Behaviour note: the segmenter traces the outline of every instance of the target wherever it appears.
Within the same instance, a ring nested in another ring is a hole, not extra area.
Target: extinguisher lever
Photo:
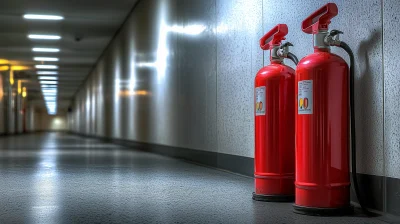
[[[330,24],[330,20],[338,14],[338,8],[336,4],[334,3],[328,3],[313,13],[305,19],[302,23],[302,28],[303,32],[310,34],[315,34],[319,32],[321,30],[328,30],[328,25]]]
[[[294,45],[290,42],[285,42],[287,43],[282,44],[281,48],[280,46],[281,49],[291,46],[292,46]]]
[[[279,24],[276,26],[263,36],[260,40],[260,45],[261,49],[265,50],[269,50],[273,48],[275,46],[280,45],[282,40],[285,40],[285,37],[288,33],[288,28],[286,24]]]
[[[330,32],[330,36],[336,36],[340,34],[343,34],[343,32],[338,30],[331,30]]]
[[[289,51],[289,47],[294,45],[288,41],[280,46],[278,51],[277,52],[277,56],[281,58],[287,58],[291,60],[297,65],[298,63],[298,59],[294,54]]]
[[[326,37],[325,35],[324,41],[326,45],[331,46],[335,46],[339,47],[341,43],[339,34],[343,34],[343,32],[338,30],[331,30],[329,34]]]
[[[285,43],[280,46],[278,51],[277,52],[277,56],[281,57],[282,58],[287,58],[287,56],[289,52],[289,47],[292,46],[293,46],[293,44],[289,42],[287,42]]]

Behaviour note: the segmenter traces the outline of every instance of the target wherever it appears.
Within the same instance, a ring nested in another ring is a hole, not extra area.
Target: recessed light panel
[[[37,71],[37,75],[56,75],[59,73],[56,71]]]
[[[27,38],[34,39],[49,40],[57,40],[61,39],[61,37],[57,35],[47,35],[35,34],[31,34],[27,36],[29,37]]]
[[[33,48],[32,51],[35,52],[42,52],[55,53],[60,51],[60,49],[56,48]]]
[[[56,15],[48,15],[32,14],[26,14],[23,16],[25,19],[34,20],[63,20],[64,18],[64,17]]]
[[[34,60],[37,61],[59,61],[59,59],[58,58],[46,57],[34,57]]]
[[[34,66],[38,69],[58,69],[58,66],[56,65],[36,65]]]
[[[58,80],[58,77],[50,76],[41,76],[40,75],[39,80]]]
[[[58,84],[58,82],[56,81],[49,81],[43,80],[39,82],[42,84]]]

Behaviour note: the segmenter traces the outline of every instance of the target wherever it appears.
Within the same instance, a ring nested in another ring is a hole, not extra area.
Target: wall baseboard
[[[253,177],[254,169],[254,159],[252,158],[215,152],[176,147],[154,144],[139,142],[128,140],[117,139],[71,133],[82,136],[99,139],[106,142],[120,145],[142,151],[154,153],[166,156],[185,160],[220,169],[250,177]],[[366,198],[368,208],[381,212],[385,212],[396,217],[400,216],[400,179],[366,174],[359,174],[358,172],[357,176],[360,186],[362,186],[361,195]],[[351,201],[358,203],[354,190],[351,187]],[[383,193],[386,191],[386,202]],[[386,211],[383,210],[386,206]],[[386,190],[385,187],[385,181],[386,183]]]

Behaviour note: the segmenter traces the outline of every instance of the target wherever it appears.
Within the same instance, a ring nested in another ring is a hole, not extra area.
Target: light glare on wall
[[[27,97],[27,91],[26,87],[23,87],[22,92],[22,96],[23,98]]]
[[[0,71],[7,71],[11,68],[9,66],[5,65],[1,66],[0,67]]]
[[[206,26],[199,24],[194,25],[182,26],[176,25],[170,26],[166,29],[170,32],[173,32],[182,34],[191,35],[198,35],[202,33],[206,30]]]
[[[9,80],[11,85],[15,84],[14,83],[14,74],[13,70],[10,70],[10,75]]]
[[[18,80],[17,85],[18,90],[18,94],[21,94],[22,93],[22,89],[21,84],[22,86],[22,81],[20,80]]]
[[[29,66],[23,66],[13,65],[12,67],[11,65],[11,69],[14,71],[17,71],[30,70],[33,68]]]

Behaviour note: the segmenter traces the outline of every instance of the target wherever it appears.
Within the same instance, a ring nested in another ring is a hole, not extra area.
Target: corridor
[[[0,138],[0,223],[156,223],[343,223],[384,223],[381,219],[364,217],[359,212],[353,217],[313,217],[293,214],[290,203],[269,203],[253,201],[250,197],[254,187],[252,178],[242,176],[154,154],[138,151],[121,146],[102,142],[98,140],[61,133],[39,133]]]

